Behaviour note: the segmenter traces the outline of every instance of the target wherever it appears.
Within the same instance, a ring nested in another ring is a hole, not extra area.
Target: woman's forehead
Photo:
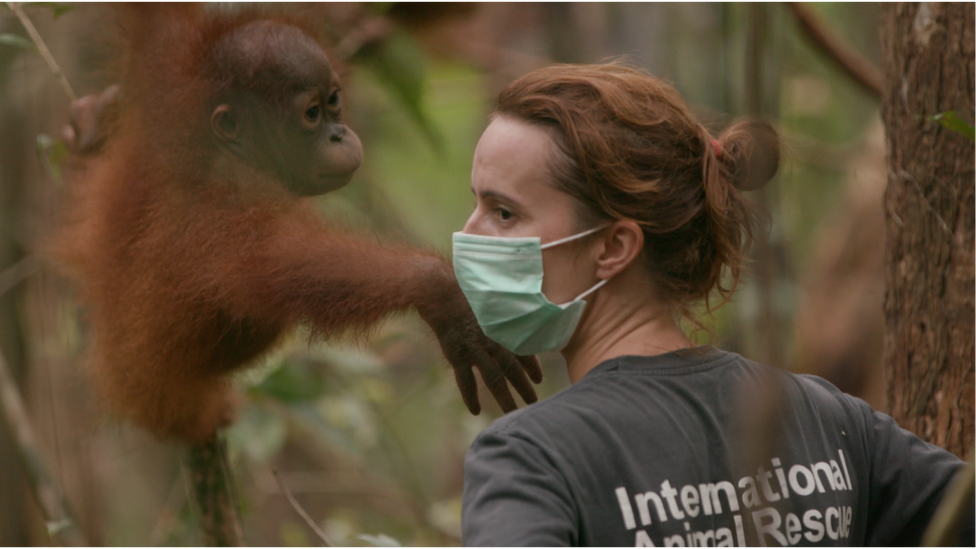
[[[475,150],[473,162],[472,181],[473,185],[497,182],[501,184],[509,183],[518,187],[531,183],[546,183],[549,171],[548,164],[554,144],[546,132],[537,126],[511,118],[501,117],[494,119],[483,134]]]
[[[500,116],[494,118],[482,135],[474,154],[482,156],[484,160],[510,160],[537,157],[542,160],[554,145],[548,133],[540,126],[507,116]]]

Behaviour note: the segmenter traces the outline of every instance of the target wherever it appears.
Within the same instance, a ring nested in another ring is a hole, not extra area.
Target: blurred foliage
[[[29,40],[21,36],[8,33],[0,34],[0,45],[9,46],[24,49],[24,50],[36,52],[37,50],[36,46]]]
[[[36,3],[27,3],[27,5],[49,6],[51,8],[53,15],[56,19],[76,8],[76,4],[52,2],[40,2]]]
[[[21,5],[25,7],[36,8],[47,8],[53,16],[56,19],[78,7],[72,3],[48,2],[22,2]],[[5,2],[4,4],[0,4],[0,11],[9,9]]]
[[[410,35],[403,31],[394,31],[382,41],[368,45],[360,50],[353,59],[370,68],[378,77],[381,83],[403,104],[405,112],[417,123],[425,136],[437,151],[442,148],[442,139],[435,125],[429,120],[422,102],[426,74],[424,53]]]
[[[36,140],[37,146],[37,154],[46,170],[50,173],[55,184],[60,185],[62,178],[62,169],[68,158],[69,152],[64,142],[60,140],[55,140],[48,135],[43,133],[38,135]]]
[[[403,230],[421,242],[431,243],[444,253],[450,250],[451,232],[460,230],[472,209],[473,199],[470,189],[471,156],[481,132],[487,124],[488,104],[480,89],[480,75],[472,69],[461,64],[439,63],[430,68],[429,90],[423,99],[429,113],[431,121],[445,137],[439,149],[432,147],[423,130],[411,121],[412,116],[375,91],[380,83],[368,73],[359,73],[355,76],[358,95],[351,114],[356,123],[369,116],[359,127],[372,138],[366,146],[364,167],[352,185],[336,193],[337,197],[356,195],[379,186],[387,204],[393,209],[392,216],[401,221]],[[361,111],[368,104],[369,114]]]

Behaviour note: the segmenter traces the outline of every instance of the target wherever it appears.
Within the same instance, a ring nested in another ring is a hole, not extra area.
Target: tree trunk
[[[886,126],[888,182],[885,198],[886,240],[885,265],[885,364],[889,413],[903,426],[924,439],[969,459],[974,449],[974,268],[974,143],[964,127],[974,124],[974,3],[925,3],[921,4],[884,4],[881,10],[882,69],[884,74],[882,115]],[[961,129],[947,129],[932,117],[951,111],[964,122]]]

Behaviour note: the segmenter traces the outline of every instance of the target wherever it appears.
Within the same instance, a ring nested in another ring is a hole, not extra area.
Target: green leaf
[[[271,374],[252,390],[267,394],[281,401],[288,403],[306,402],[316,399],[323,394],[325,384],[321,373],[312,369],[308,365],[291,362],[287,362]]]
[[[45,527],[48,535],[52,537],[64,530],[71,527],[73,524],[70,519],[63,519],[57,522],[53,521],[45,522]]]
[[[368,2],[365,6],[366,10],[370,13],[376,15],[382,15],[388,13],[392,8],[395,4],[395,2]]]
[[[280,525],[280,538],[284,546],[289,547],[309,547],[309,542],[308,536],[305,530],[307,527],[292,520],[287,520]]]
[[[23,37],[13,34],[5,33],[0,35],[0,44],[19,48],[34,52],[38,51],[35,45],[29,40]]]
[[[279,453],[287,439],[288,430],[284,419],[272,412],[259,406],[251,405],[242,408],[240,420],[235,423],[227,432],[229,443],[244,453],[253,461],[260,463],[266,463]]]
[[[385,534],[380,533],[376,535],[364,534],[357,535],[357,538],[378,547],[398,547],[402,546],[399,541]]]
[[[55,2],[29,2],[24,4],[24,6],[43,7],[48,7],[52,9],[54,17],[58,18],[76,7],[72,4]]]
[[[385,366],[381,358],[368,350],[346,349],[339,347],[324,347],[317,349],[313,357],[332,368],[342,373],[352,375],[380,375],[384,370]]]
[[[424,53],[416,43],[405,31],[395,31],[381,43],[364,48],[354,57],[362,61],[376,73],[382,85],[403,104],[409,114],[419,126],[427,140],[438,154],[443,154],[443,139],[424,110],[422,102],[424,87],[426,80],[426,66]]]
[[[56,180],[60,181],[62,177],[62,169],[70,155],[66,145],[63,141],[54,139],[47,135],[42,133],[37,136],[36,141],[36,150],[42,162]]]
[[[378,441],[378,428],[375,417],[368,405],[358,398],[350,395],[324,398],[317,403],[316,409],[320,416],[330,425],[342,430],[344,437],[357,449],[362,450],[374,447]]]
[[[72,4],[60,3],[52,3],[51,6],[53,10],[53,14],[55,19],[56,19],[72,10],[76,7]]]
[[[974,126],[969,124],[956,115],[955,111],[949,111],[932,116],[931,119],[940,123],[947,129],[966,136],[972,142],[976,142],[976,130],[974,130]]]

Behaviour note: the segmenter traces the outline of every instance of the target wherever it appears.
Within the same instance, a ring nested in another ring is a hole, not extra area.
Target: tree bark
[[[974,3],[925,3],[921,4],[884,4],[881,10],[881,35],[883,80],[882,113],[886,129],[888,181],[885,197],[886,242],[885,263],[885,366],[889,413],[903,426],[924,439],[969,459],[974,451],[974,267],[974,143],[963,131],[949,130],[931,117],[951,111],[970,126],[974,119]]]

